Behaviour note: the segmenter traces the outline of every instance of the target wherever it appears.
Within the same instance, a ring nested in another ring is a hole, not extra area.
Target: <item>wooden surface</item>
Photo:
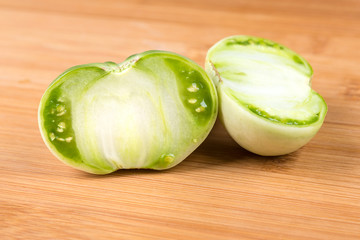
[[[41,1],[29,0],[0,0],[0,239],[275,239],[360,239],[360,35],[360,4],[359,0],[301,1],[273,0],[269,1],[191,0],[180,1],[56,0]],[[95,176],[78,171],[64,165],[52,156],[42,141],[37,124],[37,108],[42,94],[52,80],[70,66],[87,63],[110,61],[121,62],[129,55],[151,49],[162,49],[180,53],[203,65],[207,49],[221,38],[237,34],[244,34],[265,37],[284,44],[304,56],[314,67],[313,88],[327,100],[329,111],[322,129],[310,143],[293,154],[280,157],[262,157],[251,154],[236,145],[218,122],[207,140],[189,157],[177,167],[167,171],[123,170],[107,176]]]

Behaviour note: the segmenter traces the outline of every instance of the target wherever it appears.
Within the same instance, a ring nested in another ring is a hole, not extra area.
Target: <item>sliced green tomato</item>
[[[286,47],[266,39],[247,36],[233,36],[224,39],[215,44],[208,52],[205,65],[206,71],[216,85],[220,101],[220,116],[227,130],[237,143],[246,149],[256,154],[268,156],[287,154],[296,150],[307,143],[316,133],[320,128],[324,120],[327,110],[327,106],[323,98],[310,87],[313,70],[306,60]]]
[[[174,53],[159,51],[150,51],[134,55],[119,65],[111,62],[76,66],[66,71],[51,84],[43,96],[39,108],[39,124],[42,136],[46,144],[54,155],[67,164],[85,171],[98,174],[106,174],[123,168],[127,169],[132,168],[167,169],[178,164],[200,145],[209,133],[214,124],[217,114],[217,95],[214,85],[202,68],[192,61]]]

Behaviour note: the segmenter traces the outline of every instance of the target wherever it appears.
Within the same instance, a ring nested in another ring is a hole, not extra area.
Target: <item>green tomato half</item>
[[[313,74],[313,70],[307,61],[296,53],[289,49],[272,41],[260,38],[247,36],[234,36],[223,39],[208,50],[205,66],[206,71],[217,87],[219,98],[220,117],[230,135],[241,146],[254,153],[266,156],[283,155],[294,151],[306,144],[319,130],[324,120],[327,110],[327,106],[323,98],[311,88],[311,78]]]
[[[97,174],[106,174],[120,169],[141,168],[161,170],[170,168],[178,164],[199,146],[207,136],[215,123],[218,107],[216,90],[214,85],[203,69],[189,59],[174,53],[162,51],[148,51],[130,57],[121,64],[110,62],[89,64],[72,67],[59,76],[48,88],[41,99],[38,115],[41,134],[44,141],[52,153],[63,162],[78,169]]]

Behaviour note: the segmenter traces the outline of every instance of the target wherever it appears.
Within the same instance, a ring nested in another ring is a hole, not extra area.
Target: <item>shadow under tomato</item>
[[[289,169],[293,164],[297,156],[298,152],[280,156],[262,156],[249,152],[237,144],[230,136],[222,125],[218,121],[212,132],[199,148],[194,151],[185,161],[190,162],[191,161],[201,163],[201,167],[214,168],[218,167],[218,165],[229,165],[233,167],[240,167],[247,166],[267,171],[276,171]]]

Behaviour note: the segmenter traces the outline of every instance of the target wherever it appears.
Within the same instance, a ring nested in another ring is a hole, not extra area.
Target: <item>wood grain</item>
[[[226,0],[189,0],[179,1],[153,0],[120,1],[114,0],[50,0],[46,1],[0,0],[0,230],[0,239],[307,239],[360,239],[360,40],[360,2],[356,0],[303,1],[271,0],[236,1]],[[322,129],[310,143],[295,153],[279,157],[260,157],[243,150],[228,135],[218,122],[209,137],[185,162],[170,170],[164,171],[123,170],[106,176],[94,176],[69,168],[53,157],[42,141],[37,126],[37,107],[42,94],[52,80],[69,67],[79,64],[109,61],[121,62],[129,55],[151,49],[162,49],[180,53],[203,65],[207,49],[221,38],[237,34],[248,34],[272,39],[293,49],[305,57],[314,67],[313,88],[324,96],[330,109]]]

